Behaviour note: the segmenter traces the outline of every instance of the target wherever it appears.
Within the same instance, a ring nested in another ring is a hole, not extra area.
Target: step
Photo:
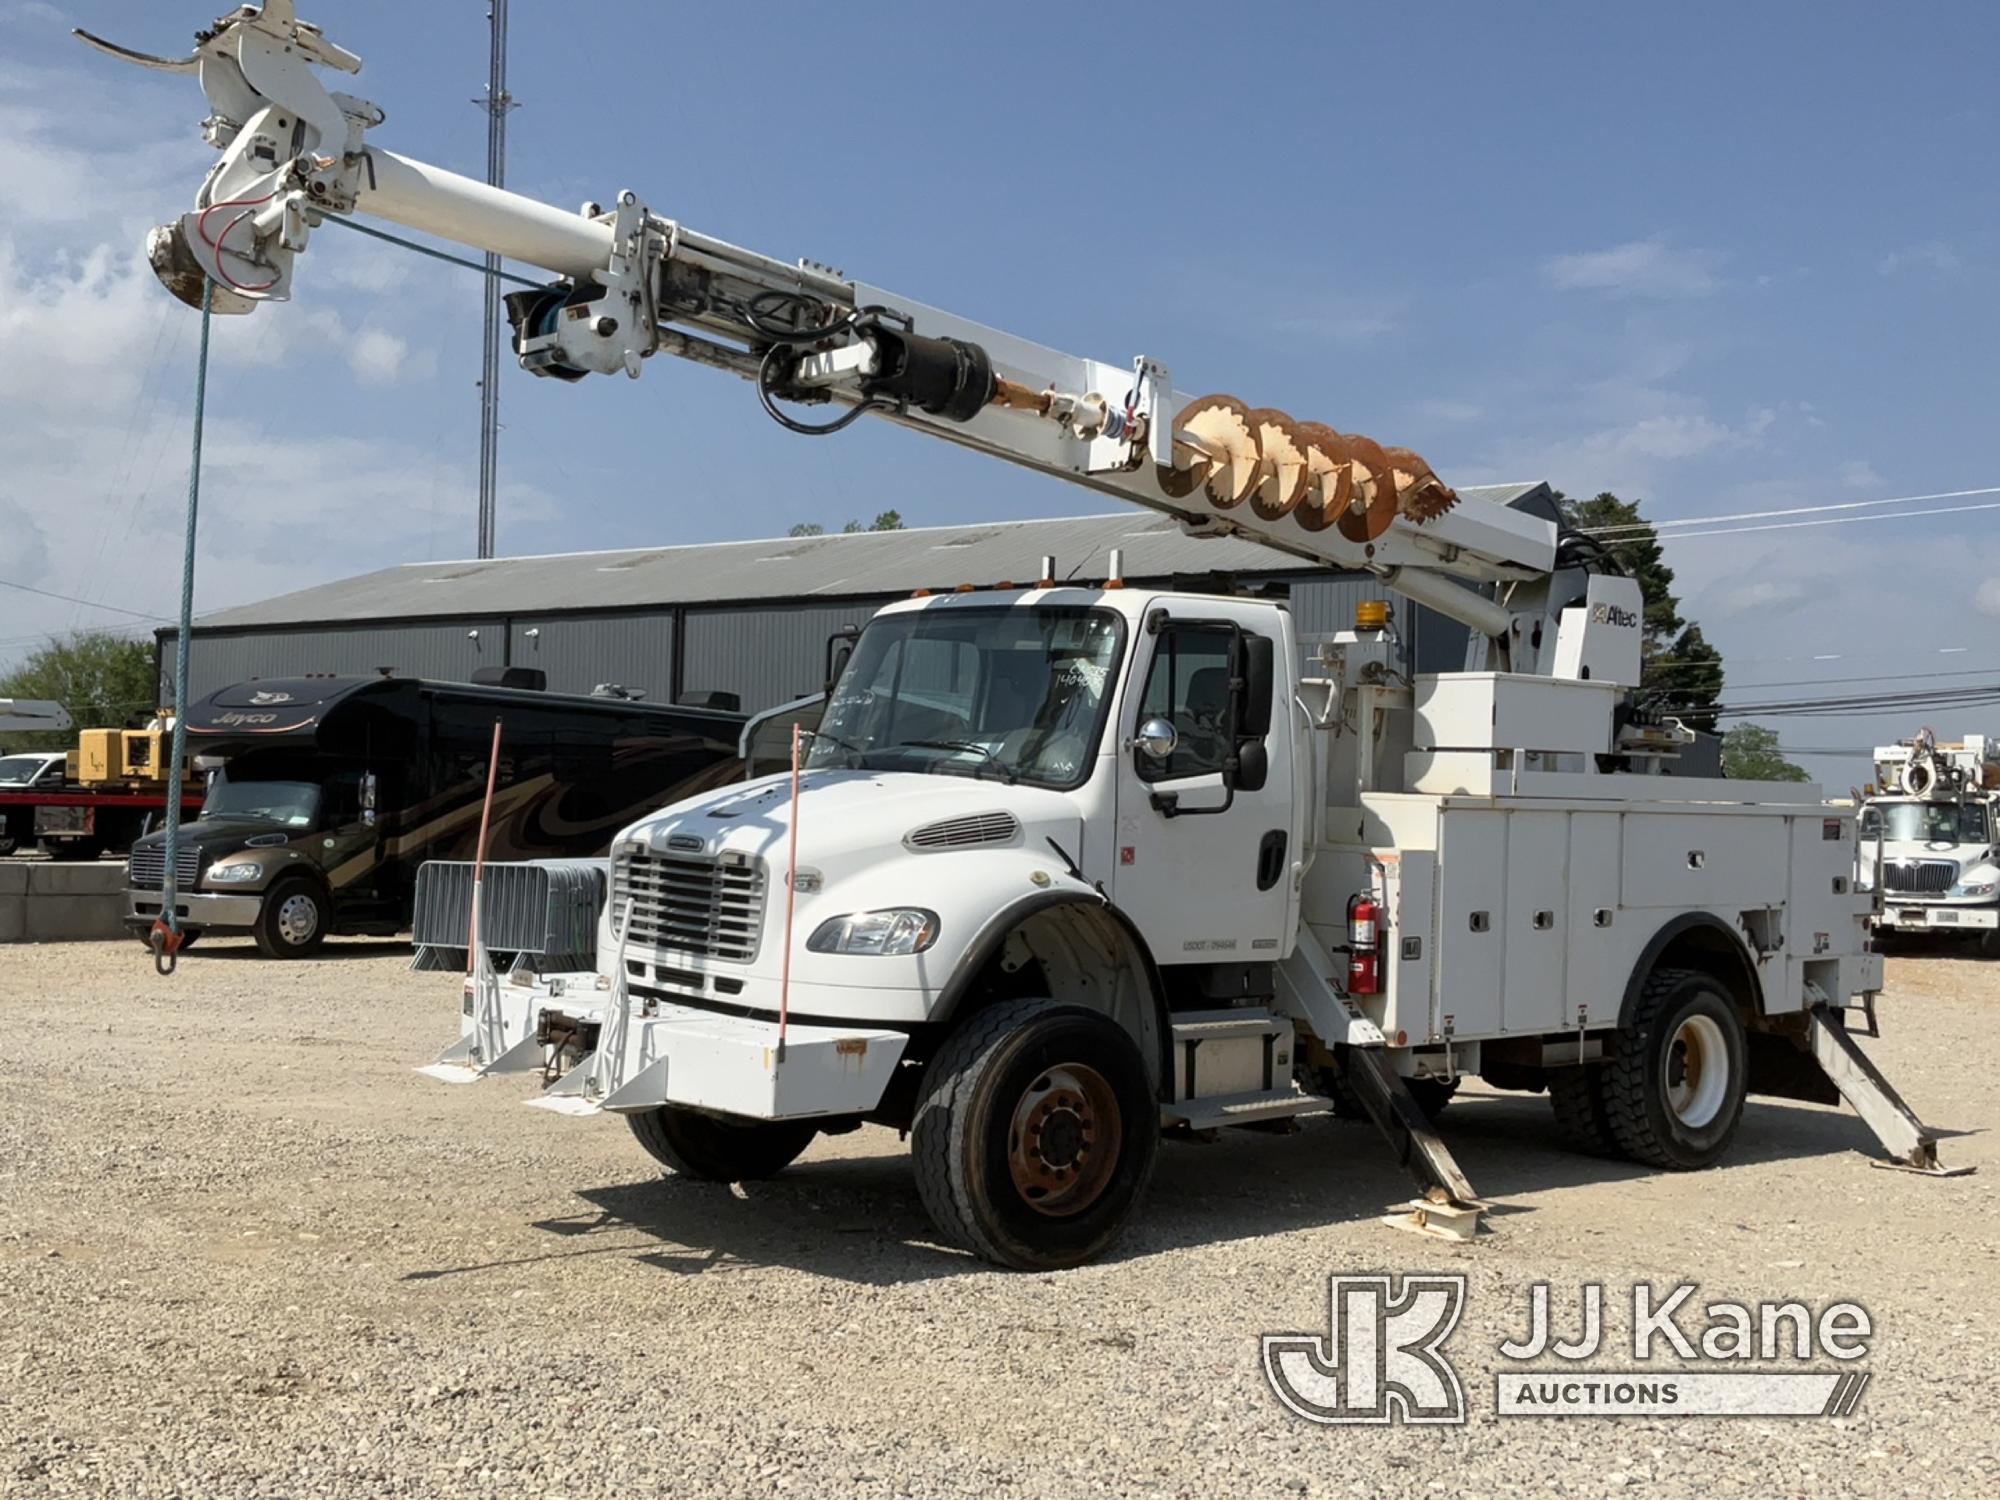
[[[1170,1123],[1182,1123],[1195,1130],[1241,1126],[1312,1113],[1328,1112],[1334,1108],[1333,1101],[1320,1096],[1301,1094],[1274,1095],[1260,1092],[1251,1094],[1218,1096],[1180,1101],[1163,1107],[1163,1118]]]

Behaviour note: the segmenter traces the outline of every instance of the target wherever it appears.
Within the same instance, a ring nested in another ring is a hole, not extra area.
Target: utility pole
[[[501,354],[501,257],[490,252],[485,255],[484,319],[481,374],[479,381],[481,413],[477,556],[483,559],[495,556],[497,523],[497,448],[499,408],[498,382]],[[507,0],[489,0],[490,49],[488,81],[484,98],[474,100],[488,115],[486,181],[494,187],[504,187],[506,116],[516,105],[506,86]]]

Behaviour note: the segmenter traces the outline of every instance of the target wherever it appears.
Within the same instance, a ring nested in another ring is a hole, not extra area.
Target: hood
[[[311,830],[281,827],[261,819],[234,816],[204,817],[182,823],[180,831],[183,846],[201,848],[218,848],[243,845],[253,838],[268,837],[272,845],[287,843],[307,834]],[[135,841],[132,848],[165,846],[164,830],[157,830]]]
[[[1011,815],[1020,830],[1005,840],[981,838],[979,843],[1027,845],[1043,850],[1050,835],[1072,847],[1082,813],[1068,795],[1045,788],[946,774],[829,770],[804,773],[797,806],[800,862],[817,865],[844,854],[904,852],[904,839],[935,824],[989,814]],[[699,839],[701,852],[734,851],[759,855],[777,865],[787,859],[793,812],[789,774],[779,774],[685,801],[633,828],[632,836],[665,848],[673,838]]]

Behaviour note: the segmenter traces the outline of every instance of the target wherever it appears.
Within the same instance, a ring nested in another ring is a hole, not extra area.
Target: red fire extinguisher
[[[1358,893],[1350,898],[1347,909],[1349,945],[1348,991],[1352,995],[1375,995],[1380,991],[1380,942],[1382,923],[1382,908],[1369,893]]]

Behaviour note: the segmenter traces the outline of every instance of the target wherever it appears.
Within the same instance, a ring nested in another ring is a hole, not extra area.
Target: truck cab
[[[1977,734],[1943,744],[1927,733],[1876,750],[1877,781],[1860,810],[1857,885],[1876,890],[1880,907],[1875,926],[1884,934],[1946,933],[1967,935],[1987,954],[2000,949],[2000,825],[1996,825],[1996,800],[2000,800],[2000,748]]]
[[[55,789],[64,785],[66,756],[63,752],[16,752],[0,756],[0,792],[13,793]],[[25,806],[0,808],[0,857],[9,854],[34,841],[33,808]]]

